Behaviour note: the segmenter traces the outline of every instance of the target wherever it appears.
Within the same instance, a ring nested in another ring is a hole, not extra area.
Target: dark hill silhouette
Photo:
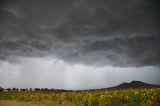
[[[139,81],[133,81],[129,83],[123,83],[117,86],[111,87],[107,89],[124,89],[137,88],[149,88],[156,87],[160,87],[160,85],[155,85],[146,83]]]
[[[113,90],[117,90],[130,89],[134,89],[149,88],[160,88],[160,85],[156,85],[145,83],[141,81],[133,81],[129,83],[126,83],[126,82],[116,86],[108,88],[94,89],[79,90],[74,90],[77,91],[81,92],[81,91],[85,92],[86,90],[86,92],[91,91],[98,91]]]

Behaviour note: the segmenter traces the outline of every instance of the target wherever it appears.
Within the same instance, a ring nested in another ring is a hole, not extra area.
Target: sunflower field
[[[10,100],[29,101],[36,102],[45,101],[49,101],[53,103],[51,104],[58,104],[66,106],[70,105],[73,106],[160,106],[160,88],[150,88],[146,89],[137,89],[119,90],[105,91],[79,92],[40,92],[42,91],[36,92],[35,91],[29,92],[30,91],[26,92],[0,92],[0,101],[3,100]]]

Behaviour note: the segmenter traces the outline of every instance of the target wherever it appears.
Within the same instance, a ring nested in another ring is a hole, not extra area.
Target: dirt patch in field
[[[51,101],[47,101],[33,102],[20,101],[14,100],[0,100],[0,106],[73,106],[69,103],[65,104],[56,104]]]

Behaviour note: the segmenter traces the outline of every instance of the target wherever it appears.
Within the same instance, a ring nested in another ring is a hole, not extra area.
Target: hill
[[[133,81],[129,83],[126,83],[126,82],[116,86],[108,88],[106,89],[129,89],[134,88],[132,89],[139,88],[151,88],[160,87],[160,85],[156,85],[145,83],[141,81]]]

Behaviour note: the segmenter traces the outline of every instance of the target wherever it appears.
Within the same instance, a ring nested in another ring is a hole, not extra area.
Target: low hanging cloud
[[[87,89],[102,88],[114,86],[120,83],[125,82],[129,82],[133,80],[140,80],[149,83],[159,84],[159,81],[158,81],[160,73],[159,68],[158,68],[151,66],[147,66],[138,68],[130,67],[123,68],[117,67],[108,66],[102,67],[97,68],[92,66],[88,66],[81,64],[76,64],[72,65],[65,62],[52,57],[38,58],[30,58],[16,57],[16,59],[14,59],[14,63],[4,61],[0,61],[0,68],[1,66],[0,73],[1,73],[0,78],[0,82],[1,86],[8,87],[30,88],[36,88],[34,87],[42,88],[49,87],[47,88],[66,89]]]
[[[38,40],[40,41],[35,40],[25,41],[26,40],[6,41],[1,41],[0,44],[1,53],[0,58],[7,61],[8,57],[20,56],[29,57],[52,56],[56,56],[55,57],[71,63],[80,63],[90,65],[103,66],[107,65],[110,66],[119,66],[123,67],[132,66],[158,66],[159,68],[160,58],[160,45],[159,40],[160,42],[160,37],[158,36],[150,36],[146,37],[137,37],[125,39],[120,39],[120,38],[108,40],[96,40],[76,41],[68,42],[53,40],[53,42],[50,42],[46,40]]]

